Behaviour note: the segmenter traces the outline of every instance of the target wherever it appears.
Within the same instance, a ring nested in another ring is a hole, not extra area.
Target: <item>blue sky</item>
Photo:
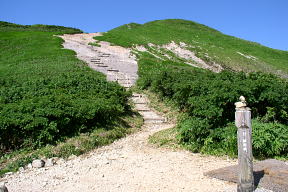
[[[134,0],[41,0],[0,0],[0,20],[21,24],[47,24],[67,26],[79,28],[86,32],[103,32],[123,24],[132,22],[141,23],[161,19],[168,19],[175,18],[191,20],[208,26],[216,29],[226,34],[257,42],[276,49],[288,50],[288,0],[176,0],[144,0],[140,1]]]

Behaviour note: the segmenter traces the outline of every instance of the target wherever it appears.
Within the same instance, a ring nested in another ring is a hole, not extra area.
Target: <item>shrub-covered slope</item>
[[[273,49],[251,42],[228,36],[205,26],[190,21],[178,20],[164,20],[147,23],[143,25],[135,24],[124,25],[107,32],[101,37],[94,38],[127,47],[132,47],[138,57],[139,73],[138,88],[149,89],[158,94],[163,99],[165,98],[175,103],[182,115],[178,122],[178,137],[181,143],[193,151],[215,154],[227,154],[233,156],[237,155],[237,130],[233,123],[235,109],[234,102],[238,101],[239,96],[243,95],[247,98],[248,104],[252,109],[253,121],[253,145],[254,155],[259,158],[274,157],[281,157],[288,158],[288,129],[287,125],[288,121],[288,86],[287,79],[261,72],[270,72],[286,76],[288,71],[288,52]],[[188,65],[185,56],[190,55],[193,60],[193,51],[196,57],[195,62],[202,60],[211,65],[219,63],[225,70],[219,73],[214,73],[208,70],[194,68]],[[262,71],[250,73],[243,72]]]
[[[187,49],[194,52],[197,56],[209,64],[216,63],[227,69],[250,71],[259,71],[270,72],[284,76],[287,76],[288,72],[288,52],[269,48],[259,44],[223,34],[218,31],[203,25],[190,21],[174,19],[162,20],[146,23],[142,25],[134,23],[124,25],[109,31],[101,37],[97,37],[96,39],[108,41],[121,46],[128,47],[132,47],[135,45],[144,45],[149,48],[148,44],[150,43],[158,45],[168,44],[173,41],[179,44],[183,42],[188,45]]]
[[[21,25],[7,22],[3,21],[0,21],[0,31],[2,32],[7,31],[5,32],[18,31],[37,31],[59,33],[81,33],[83,32],[79,29],[68,27],[52,25],[44,25],[40,24],[32,25]]]
[[[83,132],[88,132],[92,130],[105,127],[108,128],[115,122],[119,123],[119,118],[126,111],[127,105],[127,100],[130,94],[117,84],[113,83],[107,82],[105,76],[88,68],[83,62],[75,58],[75,53],[69,50],[63,50],[61,44],[64,40],[54,35],[66,33],[77,33],[82,32],[77,29],[54,26],[37,25],[31,26],[25,26],[13,24],[1,21],[0,26],[0,131],[0,155],[9,151],[21,148],[30,147],[37,147],[55,143],[67,137],[73,136]]]

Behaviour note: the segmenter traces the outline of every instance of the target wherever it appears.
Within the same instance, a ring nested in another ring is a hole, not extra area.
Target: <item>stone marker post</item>
[[[237,128],[238,148],[238,167],[239,175],[237,188],[237,192],[253,192],[254,190],[253,164],[252,147],[252,137],[251,116],[251,112],[250,108],[248,108],[244,97],[242,95],[240,98],[240,102],[236,102],[235,104],[236,108],[235,117],[235,123]]]

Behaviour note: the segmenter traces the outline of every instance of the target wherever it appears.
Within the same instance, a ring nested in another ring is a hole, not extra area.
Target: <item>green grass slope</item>
[[[29,148],[36,148],[50,144],[54,144],[66,138],[95,130],[100,128],[113,129],[115,124],[120,125],[122,121],[121,117],[125,115],[129,109],[127,102],[130,93],[116,83],[107,82],[105,76],[98,72],[92,70],[83,62],[76,59],[74,51],[62,49],[62,45],[63,40],[55,35],[66,33],[77,33],[82,32],[77,29],[54,26],[37,25],[35,26],[25,26],[13,24],[1,21],[0,26],[0,131],[0,157],[5,154],[18,149]]]
[[[253,155],[258,158],[282,158],[287,159],[288,149],[287,139],[288,135],[288,109],[287,105],[288,99],[288,85],[287,80],[265,72],[273,73],[287,77],[288,68],[287,66],[288,52],[273,49],[251,42],[228,36],[206,26],[189,21],[179,20],[164,20],[151,22],[141,25],[133,23],[116,28],[95,39],[106,41],[125,47],[131,47],[138,58],[139,74],[137,85],[139,89],[147,89],[157,94],[161,100],[167,101],[177,108],[179,115],[176,130],[162,132],[161,138],[169,138],[177,136],[177,141],[186,148],[193,151],[217,155],[224,155],[237,156],[237,129],[234,124],[235,102],[237,102],[240,95],[244,95],[252,111],[253,121]],[[168,44],[173,41],[181,47],[181,42],[187,43],[186,49],[194,52],[197,57],[202,59],[208,64],[219,63],[225,70],[219,73],[193,67],[187,64],[185,58],[181,58],[175,52],[165,49],[165,46],[153,46],[149,43],[159,45]],[[136,45],[143,45],[140,51]]]
[[[84,153],[96,147],[108,144],[128,133],[132,132],[142,124],[142,118],[131,110],[127,102],[131,93],[116,83],[107,82],[104,75],[91,69],[83,62],[77,59],[74,52],[70,50],[62,49],[63,40],[55,35],[67,33],[81,33],[82,31],[78,29],[56,26],[38,25],[26,26],[5,22],[0,22],[0,176],[7,172],[17,171],[19,167],[23,167],[36,158],[67,157]]]
[[[177,43],[184,42],[189,45],[194,46],[189,48],[192,51],[200,58],[208,63],[218,63],[224,68],[238,71],[242,70],[246,72],[257,71],[269,72],[285,76],[288,74],[288,52],[269,48],[256,43],[244,40],[234,37],[226,35],[218,31],[203,25],[191,21],[175,19],[170,19],[168,20],[160,20],[146,23],[142,25],[134,23],[124,25],[109,31],[102,36],[95,38],[99,40],[108,41],[121,46],[128,47],[132,47],[135,45],[148,45],[149,42],[158,45],[168,44],[172,41]]]

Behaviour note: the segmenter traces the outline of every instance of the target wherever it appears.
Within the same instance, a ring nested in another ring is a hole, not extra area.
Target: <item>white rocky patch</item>
[[[219,72],[224,69],[220,66],[221,65],[215,63],[211,64],[208,64],[203,60],[195,55],[195,53],[187,49],[189,48],[193,48],[194,47],[183,42],[181,42],[178,44],[173,41],[171,43],[163,45],[155,45],[151,43],[147,45],[152,49],[156,51],[169,60],[173,58],[167,54],[162,52],[161,49],[165,49],[172,52],[173,53],[178,57],[186,60],[186,64],[196,67],[207,69],[211,70],[215,72]],[[137,45],[136,48],[137,51],[145,52],[149,53],[159,59],[163,60],[164,59],[155,54],[148,51],[148,49],[143,46]],[[209,57],[208,53],[205,53],[205,57]]]
[[[242,56],[248,59],[257,60],[258,58],[254,56],[250,55],[246,55],[240,52],[235,52]]]

